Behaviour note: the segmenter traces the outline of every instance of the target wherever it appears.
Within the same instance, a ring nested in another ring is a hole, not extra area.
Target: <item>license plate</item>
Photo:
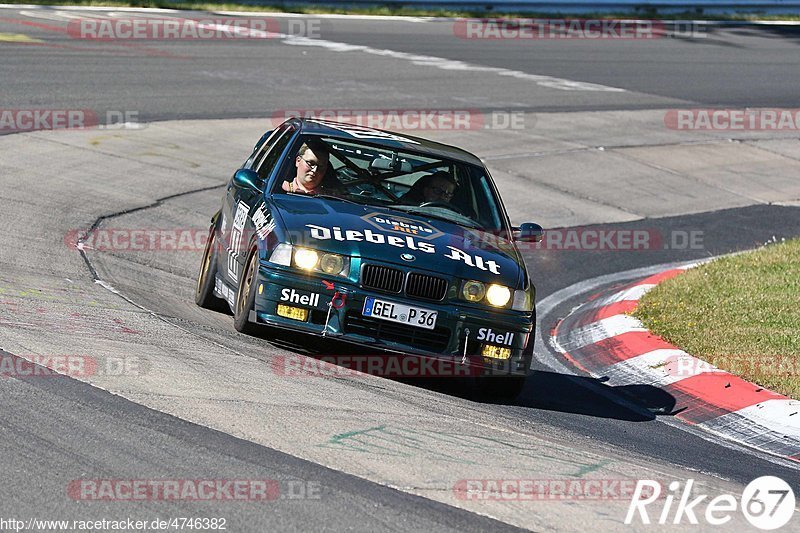
[[[406,324],[427,329],[434,329],[436,324],[437,312],[429,309],[415,307],[393,302],[378,299],[371,297],[367,297],[363,309],[363,315],[397,323]]]

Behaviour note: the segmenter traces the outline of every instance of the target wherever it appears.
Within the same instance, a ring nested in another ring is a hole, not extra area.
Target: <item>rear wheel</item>
[[[196,286],[195,301],[198,306],[208,309],[217,310],[221,311],[226,309],[225,302],[214,295],[214,288],[216,279],[217,267],[217,245],[214,225],[210,229],[202,260],[200,272],[197,281]]]
[[[255,323],[249,321],[250,311],[254,309],[256,285],[258,269],[258,255],[257,250],[253,250],[250,254],[239,285],[234,313],[234,326],[237,331],[250,335],[254,334],[258,327]]]

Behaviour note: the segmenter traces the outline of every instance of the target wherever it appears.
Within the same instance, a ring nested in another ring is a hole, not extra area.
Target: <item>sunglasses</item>
[[[429,189],[437,195],[440,196],[448,197],[452,198],[454,195],[454,191],[443,189],[439,187],[434,186],[430,186]]]

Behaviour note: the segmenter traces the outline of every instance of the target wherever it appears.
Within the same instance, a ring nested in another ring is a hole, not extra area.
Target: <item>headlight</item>
[[[302,248],[295,249],[294,260],[295,265],[304,270],[311,270],[315,268],[319,260],[319,256],[317,252],[313,250]]]
[[[486,292],[486,298],[491,305],[498,307],[503,307],[508,303],[511,297],[511,290],[507,287],[493,284],[489,286]]]
[[[471,302],[480,302],[484,297],[486,292],[484,283],[477,281],[466,281],[462,287],[462,295],[465,300]]]
[[[320,263],[320,269],[327,274],[337,275],[341,273],[344,267],[344,259],[342,256],[334,254],[323,254]]]
[[[312,249],[295,247],[287,243],[279,243],[271,253],[269,261],[273,263],[285,266],[294,266],[303,270],[320,272],[329,275],[333,275],[345,277],[349,276],[350,262],[350,257],[331,253],[324,253],[318,252]]]

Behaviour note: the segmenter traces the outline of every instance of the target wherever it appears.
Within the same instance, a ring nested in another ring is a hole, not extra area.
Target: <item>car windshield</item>
[[[325,144],[329,152],[329,163],[322,180],[313,193],[328,198],[333,197],[366,205],[378,206],[430,218],[440,219],[463,226],[494,232],[503,231],[503,217],[488,174],[483,167],[444,158],[371,145],[354,140],[329,137],[313,137]],[[296,171],[296,158],[289,156],[272,193],[282,193],[294,188],[284,187],[284,181],[292,182]],[[295,155],[307,137],[296,141]]]

